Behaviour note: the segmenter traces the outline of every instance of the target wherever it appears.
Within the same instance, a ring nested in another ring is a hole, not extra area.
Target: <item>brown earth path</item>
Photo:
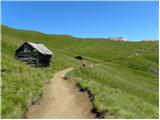
[[[51,79],[50,84],[46,85],[46,86],[43,93],[44,93],[43,97],[42,98],[39,103],[40,104],[36,104],[30,107],[29,110],[26,115],[28,119],[29,118],[71,118],[75,118],[79,119],[84,118],[94,118],[94,115],[91,113],[92,105],[88,97],[87,93],[81,92],[78,91],[78,87],[77,89],[74,84],[71,80],[64,80],[63,78],[66,73],[74,69],[72,68],[68,68],[55,73],[55,74],[53,78]]]

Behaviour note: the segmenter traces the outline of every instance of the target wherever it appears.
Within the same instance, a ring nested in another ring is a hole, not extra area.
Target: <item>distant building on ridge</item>
[[[115,41],[128,41],[128,39],[123,37],[111,37],[107,39],[109,39]]]

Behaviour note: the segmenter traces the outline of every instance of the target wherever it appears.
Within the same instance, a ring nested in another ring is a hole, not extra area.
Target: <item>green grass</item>
[[[83,87],[88,87],[95,96],[94,103],[99,110],[106,111],[105,118],[158,118],[158,75],[154,71],[154,69],[158,69],[159,64],[158,61],[158,41],[148,42],[119,42],[103,39],[76,38],[68,35],[49,35],[33,31],[19,30],[2,25],[2,69],[6,69],[8,71],[2,73],[2,118],[22,118],[26,111],[31,101],[37,101],[44,85],[53,76],[55,72],[61,69],[72,66],[80,66],[80,62],[74,59],[74,56],[78,55],[82,55],[88,64],[99,64],[92,68],[79,68],[69,73],[68,76],[78,81]],[[37,42],[43,43],[54,53],[50,68],[38,68],[31,67],[22,62],[15,59],[14,56],[14,52],[19,46],[26,41]]]
[[[134,72],[134,71],[125,67],[121,67],[113,65],[107,65],[101,64],[91,68],[80,68],[74,71],[69,73],[68,76],[73,79],[75,79],[85,88],[86,88],[90,89],[95,96],[94,105],[101,111],[106,111],[105,118],[158,118],[158,77],[156,77],[152,75],[137,71]]]

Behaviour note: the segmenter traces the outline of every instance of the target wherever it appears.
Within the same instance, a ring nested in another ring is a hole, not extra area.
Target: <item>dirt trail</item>
[[[46,86],[43,93],[45,93],[44,94],[41,100],[38,104],[31,106],[26,116],[27,116],[27,118],[70,118],[94,118],[94,115],[90,112],[92,108],[92,105],[86,93],[80,92],[79,93],[78,88],[76,88],[72,81],[68,80],[64,80],[63,77],[66,73],[72,70],[73,70],[73,68],[69,68],[60,71],[56,73],[52,79],[51,78],[50,84],[46,85]]]

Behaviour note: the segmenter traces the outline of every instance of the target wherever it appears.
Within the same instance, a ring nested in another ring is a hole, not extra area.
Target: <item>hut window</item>
[[[29,50],[26,46],[24,49],[24,52],[29,52]]]
[[[28,45],[24,45],[24,52],[30,52],[31,51],[29,46]]]

